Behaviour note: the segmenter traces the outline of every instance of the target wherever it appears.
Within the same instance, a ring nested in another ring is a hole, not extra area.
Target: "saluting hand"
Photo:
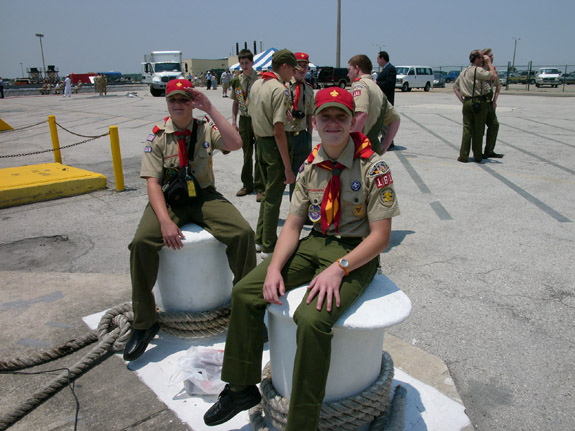
[[[194,88],[190,87],[186,87],[185,90],[192,98],[191,104],[194,109],[199,109],[205,112],[207,112],[211,109],[212,105],[210,100],[205,94]]]

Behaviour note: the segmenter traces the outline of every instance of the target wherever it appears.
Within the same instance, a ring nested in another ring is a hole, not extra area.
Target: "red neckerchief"
[[[330,179],[324,193],[321,206],[321,222],[323,235],[325,234],[332,222],[334,223],[336,232],[339,232],[338,228],[341,213],[340,208],[340,175],[345,166],[339,162],[335,163],[329,160],[317,164],[317,166],[332,172]],[[349,133],[355,145],[354,160],[359,157],[365,159],[369,159],[374,152],[371,147],[370,141],[365,135],[360,132]],[[312,163],[318,152],[321,144],[318,144],[312,151],[308,157],[307,162]]]
[[[296,87],[295,98],[293,104],[293,109],[298,110],[300,96],[301,94],[301,89],[303,85],[304,84],[296,80]]]
[[[264,72],[262,75],[262,79],[266,80],[273,79],[277,79],[279,82],[280,80],[276,74],[272,72]]]
[[[184,132],[178,131],[174,132],[178,139],[178,152],[180,163],[180,168],[183,168],[188,162],[188,158],[186,146],[186,137],[191,135],[190,129],[186,129]]]

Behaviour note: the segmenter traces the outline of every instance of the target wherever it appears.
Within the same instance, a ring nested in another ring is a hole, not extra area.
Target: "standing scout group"
[[[316,431],[328,373],[333,325],[361,294],[376,274],[380,254],[388,247],[391,231],[391,218],[400,214],[391,173],[381,156],[391,143],[399,122],[398,114],[371,78],[371,62],[363,54],[350,59],[348,67],[353,83],[351,92],[337,87],[322,89],[316,95],[305,81],[309,60],[308,54],[281,50],[273,54],[271,71],[258,76],[253,69],[253,55],[245,49],[239,55],[242,74],[230,82],[233,115],[231,125],[203,93],[194,88],[189,80],[172,80],[167,85],[166,98],[169,115],[151,131],[144,149],[141,177],[146,179],[149,201],[129,249],[130,255],[134,318],[132,333],[124,352],[124,359],[131,361],[141,356],[159,329],[152,290],[158,273],[158,252],[164,246],[176,249],[183,248],[181,226],[191,221],[204,228],[225,245],[229,265],[234,275],[231,316],[226,342],[222,379],[228,383],[215,404],[204,415],[206,425],[217,425],[258,404],[262,398],[256,385],[260,382],[265,327],[264,316],[268,303],[280,304],[286,291],[307,283],[310,287],[293,317],[298,327],[291,398],[286,430]],[[255,233],[236,208],[216,190],[212,165],[213,151],[218,149],[225,153],[242,147],[244,152],[244,165],[241,173],[242,187],[236,195],[243,196],[256,192],[261,205]],[[276,234],[281,200],[287,183],[290,187],[291,204],[289,214],[278,238]],[[193,109],[203,110],[211,120],[195,120]],[[311,150],[311,136],[314,128],[322,142]],[[310,234],[300,240],[300,234],[305,223],[313,224]],[[265,253],[263,262],[256,268],[256,250]]]

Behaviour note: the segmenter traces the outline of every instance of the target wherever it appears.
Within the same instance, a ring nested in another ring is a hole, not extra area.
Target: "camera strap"
[[[473,87],[472,94],[472,103],[474,103],[475,91],[476,80],[477,66],[475,66],[474,75]]]

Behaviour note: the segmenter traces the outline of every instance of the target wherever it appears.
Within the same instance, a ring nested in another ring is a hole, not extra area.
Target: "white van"
[[[396,67],[397,74],[395,87],[400,88],[404,91],[411,91],[412,88],[423,88],[427,93],[433,86],[434,75],[432,67],[416,65],[414,66],[400,66]]]

